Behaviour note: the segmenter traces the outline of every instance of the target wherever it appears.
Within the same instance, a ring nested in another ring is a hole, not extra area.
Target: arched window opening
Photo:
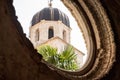
[[[35,33],[35,41],[39,41],[39,29],[37,29]]]
[[[54,32],[53,28],[49,28],[48,35],[48,39],[52,38],[53,36],[54,38]]]
[[[66,37],[66,31],[64,29],[63,34],[63,40],[66,41],[67,40]]]

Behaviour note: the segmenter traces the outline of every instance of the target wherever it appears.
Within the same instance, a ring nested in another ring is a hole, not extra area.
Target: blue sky
[[[30,23],[32,19],[33,15],[42,9],[46,7],[48,7],[48,1],[50,0],[14,0],[13,6],[14,4],[16,11],[16,15],[18,16],[18,20],[21,24],[23,27],[24,32],[25,32],[28,38],[29,35],[29,31]],[[86,47],[83,37],[81,32],[80,34],[80,29],[79,29],[77,24],[75,20],[72,16],[70,12],[69,11],[60,0],[53,0],[52,3],[52,7],[58,8],[59,9],[66,14],[67,14],[70,20],[70,25],[72,29],[71,34],[71,44],[75,47],[81,51],[85,53],[87,53],[86,48]]]

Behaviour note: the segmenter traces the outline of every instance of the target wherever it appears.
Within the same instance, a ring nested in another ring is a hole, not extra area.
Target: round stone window
[[[110,69],[111,68],[113,63],[115,60],[115,48],[114,37],[113,33],[111,29],[111,25],[104,9],[101,5],[100,1],[98,0],[86,0],[88,1],[82,0],[61,0],[64,4],[69,10],[72,14],[76,20],[79,26],[79,27],[82,31],[85,41],[87,49],[87,58],[84,65],[79,69],[75,71],[70,71],[62,69],[56,67],[51,64],[50,64],[45,61],[42,62],[46,64],[50,67],[50,69],[57,71],[60,75],[61,75],[70,79],[77,80],[94,80],[99,79],[105,75]],[[62,32],[63,35],[65,40],[67,41],[66,39],[67,29],[63,27],[64,28]],[[40,37],[36,39],[37,44],[38,43],[42,35]],[[52,27],[52,31],[55,31],[54,27],[53,29]],[[42,23],[46,22],[43,19]],[[59,24],[62,24],[60,23],[62,22],[58,21]],[[39,34],[41,32],[39,29],[40,32],[36,33]],[[51,26],[55,27],[52,25],[51,25]],[[39,30],[37,29],[36,27],[36,30]]]

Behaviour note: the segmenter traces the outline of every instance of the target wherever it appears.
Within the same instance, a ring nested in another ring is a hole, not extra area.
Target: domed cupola
[[[38,12],[33,16],[31,24],[32,26],[38,23],[42,20],[46,20],[55,21],[62,21],[62,23],[69,27],[70,27],[69,19],[67,15],[58,9],[56,8],[49,7],[45,8]]]

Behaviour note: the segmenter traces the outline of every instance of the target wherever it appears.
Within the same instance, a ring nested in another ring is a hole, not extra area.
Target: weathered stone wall
[[[15,16],[15,12],[13,7],[12,4],[12,0],[0,0],[0,80],[68,80],[57,74],[58,73],[54,71],[49,69],[46,65],[40,62],[41,58],[42,58],[41,56],[37,54],[36,50],[34,50],[32,45],[28,39],[26,38],[20,25],[17,21],[17,17]],[[114,32],[115,36],[115,41],[117,46],[116,49],[117,49],[116,54],[116,61],[113,66],[109,73],[103,78],[100,80],[119,80],[120,76],[120,63],[119,65],[120,57],[120,13],[120,0],[101,0],[102,3],[110,19],[111,25],[112,23],[112,28]]]
[[[102,80],[119,80],[120,78],[120,0],[101,0],[101,2],[107,13],[111,23],[113,31],[114,31],[114,35],[116,44],[116,60],[111,70],[110,71]]]
[[[17,16],[16,18],[15,13],[13,6],[12,5],[12,0],[0,0],[0,80],[63,80],[56,72],[51,70],[44,64],[40,62],[42,57],[37,52],[33,47],[29,40],[26,38],[20,25],[17,20]]]

